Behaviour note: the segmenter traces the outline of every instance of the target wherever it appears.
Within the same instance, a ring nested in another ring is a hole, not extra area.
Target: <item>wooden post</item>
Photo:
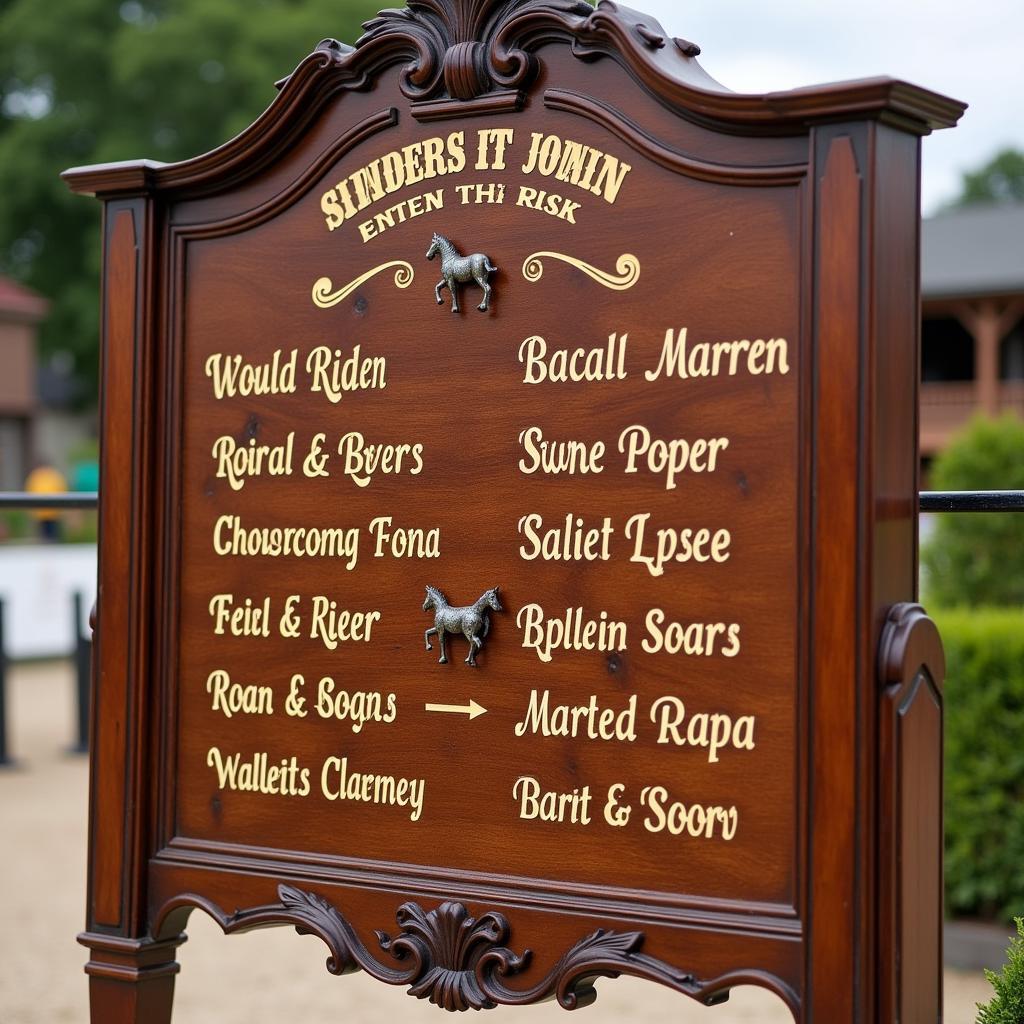
[[[90,1019],[95,1024],[102,1022],[121,1024],[170,1024],[173,1005],[174,979],[180,968],[176,960],[176,949],[184,940],[184,936],[168,941],[158,942],[91,935],[79,940],[90,948],[91,956],[84,969],[90,980]]]
[[[83,634],[81,623],[82,606],[82,594],[77,591],[73,594],[72,609],[74,645],[72,654],[75,676],[75,688],[76,736],[69,752],[77,754],[84,754],[88,752],[89,725],[89,708],[91,697],[91,640]]]
[[[974,367],[976,402],[979,411],[990,417],[998,416],[1002,407],[1000,364],[1002,339],[1014,328],[1024,309],[1024,302],[1012,299],[1001,306],[994,300],[985,300],[976,305],[965,304],[956,310],[957,318],[974,339],[975,347]]]
[[[101,467],[99,590],[94,615],[93,699],[90,710],[90,843],[87,927],[78,940],[92,951],[89,962],[91,1024],[166,1024],[170,1019],[176,963],[175,950],[185,937],[171,936],[157,942],[150,935],[144,881],[152,845],[152,783],[142,766],[152,747],[143,726],[153,697],[146,666],[149,638],[142,605],[135,596],[149,584],[151,569],[143,555],[149,535],[143,474],[153,436],[134,414],[135,402],[148,404],[153,360],[148,283],[153,261],[150,203],[143,195],[117,198],[106,205],[104,216],[103,336],[101,354],[103,401],[100,441],[104,456]]]
[[[0,597],[0,767],[10,767],[13,763],[9,752],[8,737],[8,707],[7,676],[8,660],[5,645],[5,635],[4,631],[5,609],[4,601]]]
[[[995,418],[999,412],[999,355],[1001,336],[1001,319],[993,302],[988,300],[981,303],[970,318],[971,330],[975,340],[975,370],[977,401],[979,409],[987,416]]]

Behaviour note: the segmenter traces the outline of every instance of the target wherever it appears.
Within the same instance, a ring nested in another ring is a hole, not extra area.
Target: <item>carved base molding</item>
[[[493,1009],[498,1005],[526,1005],[554,998],[568,1011],[592,1004],[596,998],[595,979],[629,975],[663,984],[709,1006],[727,1001],[730,987],[741,984],[760,984],[780,992],[778,981],[753,972],[704,981],[640,952],[646,938],[642,932],[620,932],[598,929],[573,945],[544,977],[525,988],[509,987],[505,981],[528,974],[533,954],[528,948],[519,955],[507,946],[511,932],[509,921],[499,912],[488,912],[474,919],[460,902],[446,902],[429,912],[413,901],[403,904],[395,914],[400,931],[394,938],[382,931],[375,932],[382,952],[389,955],[390,961],[381,959],[365,946],[341,912],[320,895],[284,884],[278,886],[279,903],[225,915],[203,898],[183,896],[164,908],[160,918],[189,906],[199,906],[216,919],[227,934],[271,926],[293,925],[299,934],[317,935],[328,947],[327,971],[338,976],[362,970],[386,984],[407,987],[410,994],[449,1011]]]
[[[85,966],[85,973],[91,977],[103,978],[111,981],[132,983],[175,975],[179,972],[180,966],[176,960],[176,949],[186,941],[186,936],[181,934],[162,940],[128,938],[86,931],[78,936],[78,942],[90,949],[91,955]]]

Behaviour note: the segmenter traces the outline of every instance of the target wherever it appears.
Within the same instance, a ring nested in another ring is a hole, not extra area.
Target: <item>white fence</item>
[[[6,654],[11,659],[65,656],[74,650],[73,613],[73,595],[77,592],[82,595],[82,619],[79,626],[85,636],[89,636],[88,617],[96,597],[97,559],[95,544],[72,545],[62,544],[38,545],[0,545],[0,596],[4,603],[4,629]]]

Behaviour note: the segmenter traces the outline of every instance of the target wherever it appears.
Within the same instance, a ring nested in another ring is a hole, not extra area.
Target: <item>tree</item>
[[[1024,513],[962,513],[941,515],[921,553],[926,576],[926,596],[929,603],[947,607],[963,605],[1024,605]],[[933,467],[932,486],[943,490],[1024,489],[1024,421],[1009,414],[997,420],[978,418],[938,457]]]
[[[1017,918],[1015,922],[1018,936],[1012,940],[1007,955],[1007,962],[1000,973],[986,970],[985,974],[996,993],[988,1004],[980,1005],[976,1024],[1020,1024],[1024,1019],[1024,919]]]
[[[98,350],[99,204],[72,195],[58,177],[63,169],[78,164],[143,157],[169,161],[196,155],[223,143],[251,122],[274,97],[273,82],[287,73],[327,34],[350,41],[359,35],[359,23],[377,12],[377,0],[140,0],[110,4],[110,0],[7,0],[0,8],[0,270],[49,297],[52,311],[40,334],[43,355],[67,351],[73,358],[84,405],[95,402]]]
[[[961,195],[954,205],[961,206],[997,202],[1024,202],[1024,152],[1011,148],[1006,148],[997,153],[988,163],[974,171],[967,172],[962,175]]]

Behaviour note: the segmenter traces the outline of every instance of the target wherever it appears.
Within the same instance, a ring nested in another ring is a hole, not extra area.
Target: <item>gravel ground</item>
[[[0,1024],[56,1024],[87,1021],[87,984],[82,969],[86,952],[74,940],[83,923],[87,773],[86,760],[63,752],[73,733],[71,668],[63,663],[14,667],[9,674],[9,737],[17,768],[0,771],[0,890],[4,923],[0,936]],[[175,1024],[256,1024],[260,1022],[316,1024],[349,1020],[356,1024],[441,1024],[440,1011],[360,975],[339,979],[326,974],[320,943],[283,929],[225,938],[213,922],[197,913],[191,918],[188,943],[180,951],[182,970],[176,989]],[[679,1024],[784,1024],[792,1018],[777,998],[755,989],[738,989],[728,1004],[710,1010],[654,985],[623,979],[599,984],[599,1001],[579,1018],[585,1024],[673,1020]],[[958,1024],[973,1022],[975,1002],[987,998],[989,987],[980,975],[946,972],[946,1021]],[[570,1020],[559,1007],[549,1005],[511,1011],[499,1008],[496,1019],[536,1024]]]

